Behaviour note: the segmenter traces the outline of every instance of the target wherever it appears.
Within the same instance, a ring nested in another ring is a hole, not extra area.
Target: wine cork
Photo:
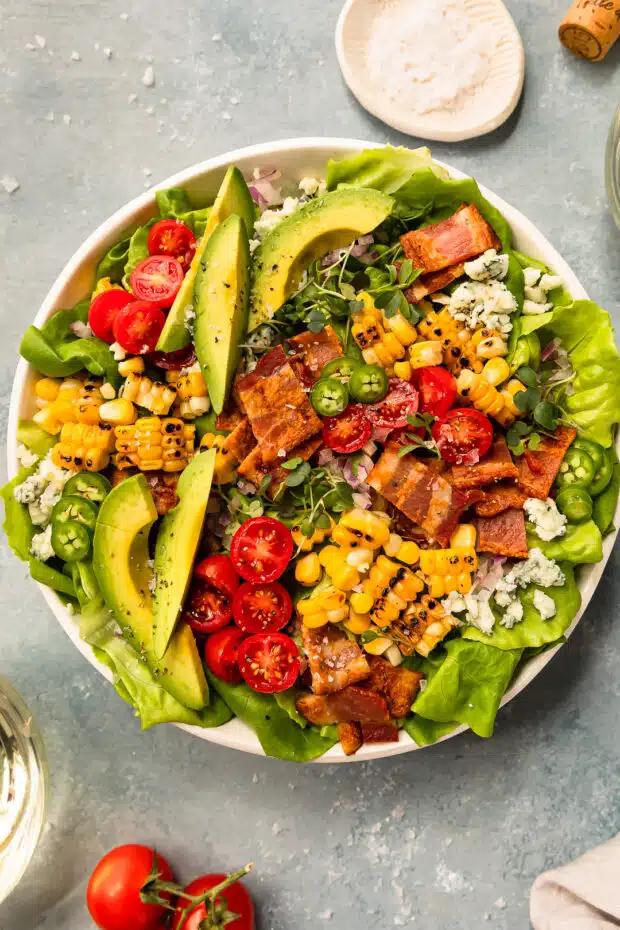
[[[562,43],[577,55],[591,61],[599,61],[603,59],[620,34],[620,0],[575,0],[559,28],[559,36]]]

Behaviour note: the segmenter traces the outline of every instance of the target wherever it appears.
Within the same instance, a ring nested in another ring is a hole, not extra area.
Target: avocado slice
[[[157,675],[163,687],[186,707],[200,711],[208,702],[209,691],[200,657],[192,631],[186,624],[181,624],[172,636],[164,662],[157,659],[153,649],[153,616],[150,586],[152,582],[152,570],[149,566],[148,537],[150,528],[158,516],[149,488],[143,475],[139,474],[123,481],[112,490],[102,503],[95,530],[93,548],[93,567],[106,604],[113,612],[124,636]]]
[[[177,486],[178,504],[164,516],[157,536],[154,565],[156,583],[153,598],[153,651],[158,658],[163,657],[167,650],[179,618],[190,580],[208,503],[215,464],[216,448],[196,455],[182,473]]]
[[[250,257],[248,237],[245,225],[239,216],[231,215],[213,233],[205,250],[195,281],[194,303],[196,315],[194,337],[196,353],[207,387],[212,407],[217,414],[223,409],[240,356],[240,346],[245,336],[248,318],[250,283]]]
[[[207,221],[204,233],[196,249],[194,257],[168,315],[156,347],[158,351],[170,352],[182,348],[190,342],[190,334],[187,327],[186,313],[193,310],[195,279],[210,236],[220,223],[233,214],[240,216],[245,224],[248,236],[252,235],[256,213],[251,194],[240,170],[234,166],[230,166],[225,174]]]
[[[266,237],[254,255],[255,275],[251,298],[249,327],[252,331],[276,312],[296,289],[304,272],[312,262],[330,251],[347,246],[358,237],[375,229],[392,212],[393,202],[390,197],[372,189],[343,188],[326,194],[309,202],[279,223]]]

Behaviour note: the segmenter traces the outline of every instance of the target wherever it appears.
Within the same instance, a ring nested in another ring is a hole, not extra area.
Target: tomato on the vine
[[[155,864],[162,880],[173,881],[173,874],[169,863],[151,848],[136,844],[128,844],[116,848],[107,853],[96,866],[90,878],[86,892],[88,910],[95,924],[102,930],[155,930],[163,927],[168,910],[160,905],[145,903],[141,900],[140,891],[154,871]]]
[[[237,571],[245,580],[256,584],[274,581],[281,576],[290,561],[294,546],[292,534],[286,526],[275,518],[262,516],[249,519],[238,528],[231,541],[230,557]]]
[[[150,255],[162,255],[171,256],[177,259],[186,272],[191,263],[196,247],[196,237],[191,229],[185,224],[179,220],[173,219],[165,219],[155,223],[148,233],[147,246]]]
[[[372,432],[372,425],[365,412],[370,408],[360,404],[350,404],[342,413],[337,416],[323,418],[322,440],[333,451],[342,454],[348,454],[362,449],[370,439]]]
[[[90,305],[88,316],[88,323],[95,336],[109,343],[114,342],[113,324],[120,310],[136,300],[135,296],[120,288],[111,288],[102,292],[95,297]]]
[[[292,601],[289,593],[279,582],[252,585],[248,583],[242,584],[235,593],[232,606],[234,620],[238,627],[246,633],[277,632],[287,624],[291,617],[293,609]]]
[[[165,317],[161,309],[151,303],[141,300],[137,300],[120,309],[113,322],[113,333],[114,339],[127,353],[143,355],[153,351],[158,340],[165,323]]]
[[[420,413],[428,413],[438,418],[443,418],[456,400],[457,392],[456,380],[453,375],[445,368],[441,366],[426,366],[414,370],[411,379],[413,384],[419,393],[420,401]]]
[[[238,648],[244,638],[244,633],[235,626],[228,626],[208,636],[205,643],[204,652],[205,661],[208,668],[214,675],[224,681],[232,684],[241,682],[242,678],[238,664]]]
[[[138,263],[130,275],[130,282],[131,290],[139,300],[147,301],[152,305],[163,309],[171,306],[180,288],[184,275],[183,269],[178,259],[165,255],[153,255]]]
[[[215,903],[216,913],[216,926],[224,926],[229,930],[255,930],[254,908],[252,900],[244,885],[239,882],[235,882],[218,895]],[[172,924],[172,930],[202,930],[211,914],[211,906],[206,903],[199,904],[183,918],[188,902],[180,895]],[[198,896],[214,888],[226,879],[224,874],[209,874],[196,879],[183,889],[190,895]],[[233,920],[224,923],[223,918],[226,911],[239,916]]]
[[[473,408],[452,408],[444,418],[435,422],[432,427],[432,433],[442,458],[447,462],[453,464],[476,464],[490,449],[493,439],[493,427],[488,417]]]
[[[254,690],[261,693],[272,693],[286,690],[294,684],[300,672],[300,661],[298,649],[292,638],[277,631],[276,633],[258,633],[250,636],[241,643],[237,652],[237,659],[240,671],[247,684]]]

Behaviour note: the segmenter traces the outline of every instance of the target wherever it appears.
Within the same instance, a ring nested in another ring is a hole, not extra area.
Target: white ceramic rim
[[[33,321],[39,327],[57,308],[62,307],[71,292],[73,303],[90,291],[95,263],[127,228],[143,221],[153,213],[155,190],[184,185],[190,192],[203,191],[213,196],[228,165],[234,162],[247,172],[254,166],[280,166],[291,171],[296,179],[324,168],[329,157],[342,157],[368,147],[383,147],[380,143],[364,140],[316,137],[283,140],[244,147],[207,160],[169,177],[120,208],[94,231],[66,264],[45,298]],[[516,243],[521,250],[546,263],[560,275],[575,298],[587,298],[587,293],[570,267],[532,223],[517,210],[482,185],[480,190],[503,214],[511,225]],[[27,361],[19,359],[10,400],[7,445],[8,472],[11,479],[18,470],[16,431],[20,415],[31,415],[32,405],[28,390],[33,374]],[[261,756],[265,755],[254,732],[236,717],[219,728],[206,729],[176,724],[197,737],[220,745]],[[96,659],[90,647],[80,639],[76,619],[51,589],[39,583],[39,588],[59,623],[82,654],[109,682],[113,679],[110,670]],[[338,743],[315,763],[341,763],[382,758],[421,749],[401,730],[399,743],[364,745],[355,756],[346,757]],[[565,636],[570,635],[584,613],[601,577],[617,534],[617,530],[604,539],[602,562],[579,568],[579,585],[582,597],[582,605]],[[502,706],[510,701],[538,675],[560,648],[561,644],[525,662],[501,702]],[[464,173],[444,164],[454,178],[467,177]],[[468,729],[464,724],[440,741],[446,740]],[[615,525],[620,525],[620,502],[616,512]]]
[[[346,0],[338,18],[335,30],[335,43],[337,58],[345,82],[360,104],[371,114],[393,128],[405,134],[430,141],[455,142],[479,137],[496,129],[504,123],[515,110],[521,96],[525,74],[525,56],[522,39],[513,18],[505,4],[500,2],[514,42],[515,69],[511,76],[510,91],[503,106],[492,112],[482,110],[478,117],[473,119],[469,125],[463,125],[459,128],[451,128],[449,116],[442,120],[437,112],[419,115],[404,108],[399,109],[385,105],[380,95],[375,94],[371,85],[366,79],[365,72],[355,62],[356,54],[351,54],[346,42],[346,32],[349,19],[354,13],[354,8],[361,0]]]

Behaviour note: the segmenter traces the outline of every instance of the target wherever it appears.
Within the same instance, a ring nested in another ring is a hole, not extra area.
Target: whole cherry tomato
[[[204,650],[205,662],[210,671],[217,677],[228,683],[239,683],[242,679],[237,660],[238,648],[244,638],[244,633],[238,628],[234,626],[229,626],[209,635],[206,640]]]
[[[168,862],[151,848],[142,845],[128,844],[116,848],[107,853],[96,866],[89,881],[86,894],[88,910],[95,924],[102,930],[155,930],[163,927],[166,916],[169,912],[163,906],[143,903],[140,897],[140,891],[153,871],[155,863],[163,881],[173,881],[173,873]]]
[[[244,885],[239,882],[235,882],[223,891],[216,900],[216,907],[221,913],[227,911],[238,915],[237,919],[225,923],[227,930],[255,930],[254,906],[249,894]],[[178,900],[177,907],[172,924],[172,930],[202,930],[202,926],[208,926],[208,918],[210,914],[209,904],[203,903],[197,905],[184,920],[183,917],[184,908],[189,903],[180,896]],[[220,884],[227,877],[222,874],[209,874],[196,879],[185,888],[186,892],[194,896],[198,896]],[[225,926],[221,920],[214,926]]]
[[[150,255],[164,255],[171,256],[177,259],[185,271],[191,262],[196,249],[196,237],[190,228],[181,221],[174,219],[164,219],[154,224],[150,229],[147,241],[147,247]]]
[[[194,570],[193,579],[184,609],[183,618],[197,633],[207,633],[222,629],[232,620],[232,600],[239,583],[239,577],[230,557],[223,554],[208,556],[197,564]]]
[[[120,310],[136,300],[135,296],[120,288],[111,288],[100,293],[93,300],[89,308],[88,321],[90,328],[95,336],[109,343],[114,342],[113,327],[114,321]]]

